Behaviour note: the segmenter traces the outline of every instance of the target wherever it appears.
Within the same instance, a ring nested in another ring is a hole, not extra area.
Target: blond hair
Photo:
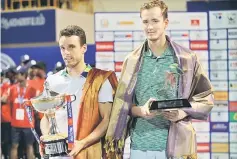
[[[163,1],[159,0],[150,0],[149,2],[145,3],[141,6],[140,11],[141,12],[144,10],[150,9],[155,7],[159,7],[161,10],[162,14],[164,18],[164,19],[168,18],[168,7]]]

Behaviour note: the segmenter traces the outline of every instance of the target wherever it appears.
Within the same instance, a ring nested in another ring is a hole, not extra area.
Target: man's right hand
[[[140,106],[141,112],[141,117],[146,118],[144,119],[149,119],[153,118],[157,115],[157,111],[150,111],[150,106],[152,103],[152,102],[156,101],[156,99],[150,98],[145,104],[144,106]]]
[[[43,141],[43,136],[40,137],[39,151],[39,152],[42,158],[44,155],[44,145],[42,141]]]

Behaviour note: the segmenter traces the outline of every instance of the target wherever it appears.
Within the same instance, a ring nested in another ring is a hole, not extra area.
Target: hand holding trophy
[[[38,96],[33,98],[29,101],[25,102],[25,107],[27,111],[28,118],[30,123],[33,123],[30,125],[34,125],[31,110],[32,112],[32,107],[30,106],[33,106],[36,111],[43,113],[47,116],[49,123],[50,128],[49,133],[49,134],[42,136],[40,140],[33,126],[32,127],[31,129],[38,143],[43,146],[43,151],[45,159],[46,158],[50,157],[63,156],[67,156],[69,147],[71,149],[74,143],[74,136],[73,123],[72,110],[71,103],[76,100],[76,96],[74,95],[61,95],[55,92],[50,91],[49,88],[47,81],[44,85],[45,88],[43,93]],[[59,132],[56,121],[55,116],[55,111],[61,107],[65,107],[63,106],[67,106],[68,124],[68,134],[64,134]],[[71,98],[74,97],[73,101]]]

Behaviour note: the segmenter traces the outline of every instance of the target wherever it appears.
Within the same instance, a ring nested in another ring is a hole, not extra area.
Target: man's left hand
[[[74,143],[75,141],[74,146],[70,153],[69,152],[69,156],[76,156],[84,147],[85,149],[85,142],[81,140],[82,141],[75,140]]]
[[[186,117],[188,115],[182,110],[172,110],[168,111],[163,111],[162,114],[164,118],[173,122],[175,122],[182,119]]]

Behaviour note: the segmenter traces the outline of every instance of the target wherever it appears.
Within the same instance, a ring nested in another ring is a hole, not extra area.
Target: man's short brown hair
[[[144,11],[142,10],[150,9],[155,7],[159,7],[161,10],[162,14],[164,18],[164,19],[168,18],[168,7],[163,1],[159,0],[151,0],[148,2],[143,4],[141,8],[140,7],[140,12]]]
[[[76,25],[70,25],[60,31],[60,33],[59,37],[60,37],[64,36],[69,37],[74,35],[79,37],[80,39],[80,43],[82,47],[85,43],[86,45],[86,35],[84,30],[80,27]]]

